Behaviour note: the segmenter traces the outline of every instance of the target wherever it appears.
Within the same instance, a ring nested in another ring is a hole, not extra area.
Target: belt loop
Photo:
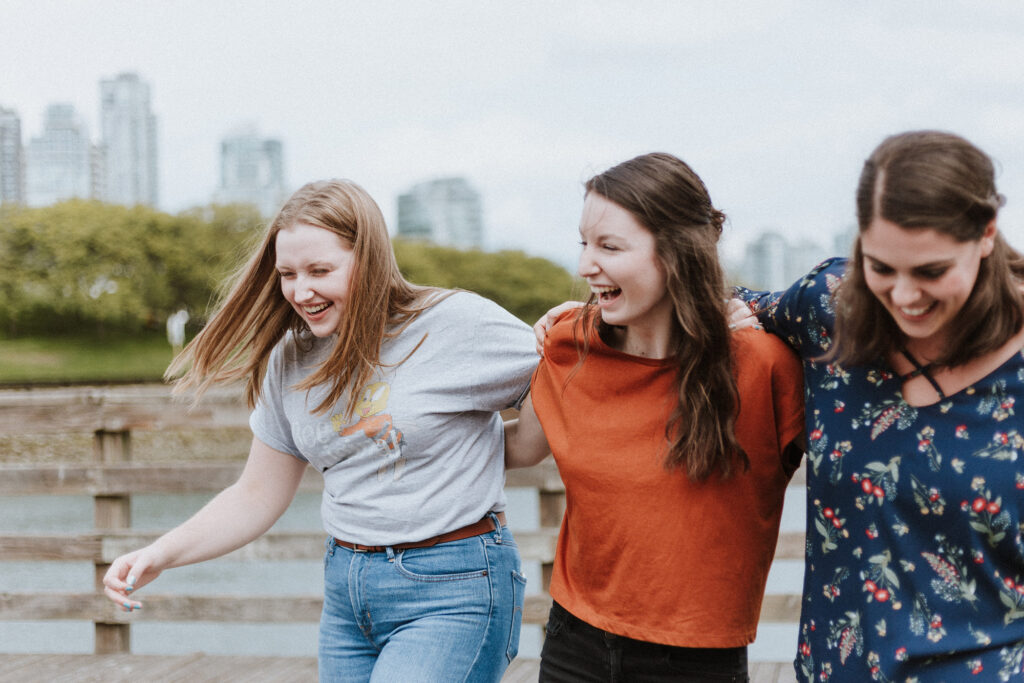
[[[385,551],[387,555],[388,561],[393,563],[395,559],[395,554],[393,546],[386,546]]]
[[[501,525],[500,521],[497,516],[493,511],[489,511],[486,516],[490,518],[494,526],[494,531],[495,535],[494,537],[496,544],[502,544]]]

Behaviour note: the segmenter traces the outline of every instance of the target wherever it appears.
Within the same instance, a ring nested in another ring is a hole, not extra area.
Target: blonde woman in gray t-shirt
[[[530,329],[494,303],[473,294],[411,285],[399,273],[380,208],[361,187],[345,180],[308,183],[287,201],[210,321],[168,368],[168,378],[181,374],[174,391],[194,390],[197,398],[213,384],[244,380],[254,436],[248,461],[239,479],[189,519],[148,546],[117,558],[104,578],[105,594],[129,611],[142,607],[133,594],[167,569],[218,557],[249,543],[270,528],[291,502],[307,465],[324,475],[322,518],[326,530],[325,595],[318,642],[321,681],[416,680],[498,681],[517,651],[524,585],[516,543],[504,523],[502,410],[523,395],[537,361]]]

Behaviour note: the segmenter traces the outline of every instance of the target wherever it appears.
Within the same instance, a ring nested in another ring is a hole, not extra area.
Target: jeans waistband
[[[378,545],[363,545],[344,541],[335,537],[334,542],[338,545],[359,552],[386,552],[389,547],[394,550],[402,550],[434,546],[441,543],[460,540],[492,531],[499,531],[501,526],[506,526],[506,517],[504,511],[495,513],[489,513],[480,520],[464,527],[420,541],[395,544],[390,546]]]

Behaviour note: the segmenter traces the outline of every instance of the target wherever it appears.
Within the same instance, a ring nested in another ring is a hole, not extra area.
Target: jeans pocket
[[[518,652],[521,632],[527,580],[525,576],[515,570],[511,570],[511,587],[513,602],[512,621],[506,655],[509,663],[517,656]]]
[[[475,538],[451,542],[428,547],[400,551],[395,555],[394,567],[404,578],[415,581],[432,583],[469,580],[488,576],[488,564],[482,543]]]

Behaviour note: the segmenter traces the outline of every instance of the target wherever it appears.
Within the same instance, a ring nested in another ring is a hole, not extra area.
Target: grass
[[[18,384],[35,383],[148,381],[159,380],[172,358],[172,350],[165,336],[155,333],[113,338],[86,336],[37,337],[10,339],[0,339],[0,384]]]

